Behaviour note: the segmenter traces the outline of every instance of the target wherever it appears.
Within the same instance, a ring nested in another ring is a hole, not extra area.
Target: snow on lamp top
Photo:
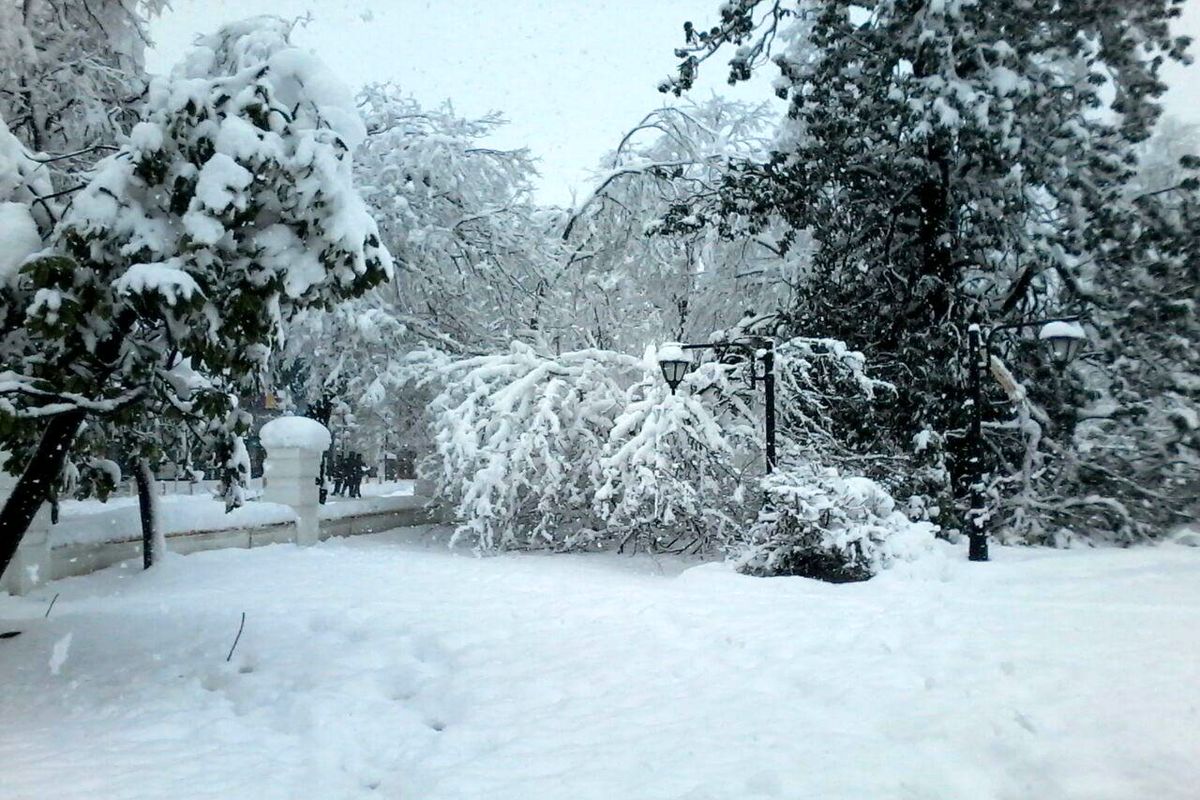
[[[1083,328],[1079,323],[1072,321],[1052,321],[1043,325],[1039,333],[1039,339],[1044,341],[1050,339],[1062,338],[1071,339],[1085,339],[1086,335]]]
[[[284,416],[272,420],[264,424],[259,434],[260,441],[267,450],[292,448],[312,450],[320,452],[325,450],[330,446],[331,436],[327,428],[319,422],[310,418],[294,416]]]
[[[1081,325],[1074,321],[1056,320],[1044,324],[1039,333],[1039,340],[1049,348],[1052,357],[1059,367],[1063,367],[1072,361],[1078,353],[1086,339],[1086,335]]]
[[[690,360],[681,344],[677,342],[667,342],[659,347],[657,353],[657,359],[665,380],[673,394],[685,376],[690,366]]]
[[[687,356],[680,343],[676,342],[665,342],[657,350],[657,361],[660,363],[664,362],[687,361],[691,360]]]

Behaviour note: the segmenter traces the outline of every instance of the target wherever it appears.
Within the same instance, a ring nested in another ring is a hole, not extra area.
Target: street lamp
[[[1037,338],[1046,345],[1055,364],[1061,368],[1072,362],[1078,354],[1086,340],[1083,328],[1074,320],[1065,319],[1048,321],[1042,327]]]
[[[682,344],[677,342],[667,342],[660,347],[657,354],[659,365],[665,380],[673,395],[691,367],[691,361],[684,349]]]
[[[996,325],[985,332],[980,324],[971,324],[968,330],[970,406],[971,410],[970,501],[970,509],[968,513],[969,561],[988,561],[987,512],[984,492],[987,477],[984,468],[984,443],[982,431],[983,402],[982,375],[990,367],[992,342],[997,332],[1025,329],[1041,325],[1038,337],[1059,369],[1063,369],[1078,355],[1086,338],[1078,317],[1062,317]]]
[[[692,365],[688,350],[712,349],[719,353],[725,353],[732,349],[741,351],[750,358],[750,376],[752,388],[759,379],[763,382],[765,394],[765,405],[766,473],[772,473],[776,465],[776,428],[775,407],[774,342],[770,338],[757,336],[735,341],[717,341],[706,343],[690,343],[668,342],[660,346],[656,357],[664,378],[673,395]],[[757,363],[762,362],[762,375],[757,374]]]

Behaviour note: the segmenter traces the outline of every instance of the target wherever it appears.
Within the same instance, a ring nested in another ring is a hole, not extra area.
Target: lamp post
[[[992,341],[998,332],[1040,327],[1038,339],[1048,350],[1054,363],[1061,369],[1068,365],[1078,354],[1085,340],[1085,334],[1076,317],[1062,317],[996,325],[986,330],[977,323],[971,324],[968,330],[969,362],[968,376],[971,413],[970,429],[971,453],[969,458],[970,472],[970,509],[968,513],[969,561],[985,561],[989,560],[985,485],[987,476],[984,467],[984,442],[982,430],[983,408],[982,386],[984,370],[990,367]]]
[[[664,378],[673,395],[693,364],[687,352],[694,350],[711,349],[718,351],[739,350],[750,358],[750,375],[752,388],[759,379],[763,382],[765,395],[765,434],[766,446],[765,457],[766,473],[772,473],[776,465],[776,429],[775,406],[774,341],[767,337],[751,337],[745,340],[729,341],[717,341],[703,344],[671,342],[665,343],[658,349],[658,362]],[[758,374],[757,365],[761,360],[762,374]]]

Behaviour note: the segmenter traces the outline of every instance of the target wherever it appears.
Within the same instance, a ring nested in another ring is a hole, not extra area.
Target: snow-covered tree
[[[655,551],[719,552],[739,535],[741,529],[749,520],[755,500],[744,495],[748,477],[760,472],[762,439],[737,366],[710,360],[688,374],[674,394],[661,378],[653,349],[644,361],[649,366],[642,378],[626,391],[622,410],[614,419],[594,468],[594,507],[604,526],[603,537]]]
[[[568,314],[572,340],[599,347],[637,348],[649,341],[706,340],[710,332],[730,326],[749,308],[772,310],[786,302],[788,287],[805,260],[801,247],[782,258],[773,231],[763,231],[738,241],[722,240],[703,218],[692,214],[697,198],[714,196],[730,161],[765,157],[772,119],[766,104],[751,105],[713,98],[704,102],[654,110],[627,132],[594,178],[595,186],[570,215],[563,235],[570,248],[563,280],[574,314]]]
[[[623,404],[625,387],[641,376],[645,366],[641,359],[609,351],[586,350],[548,356],[515,342],[507,353],[450,360],[432,353],[421,354],[427,374],[444,386],[431,405],[436,452],[421,468],[439,487],[439,495],[452,506],[458,525],[455,540],[469,539],[481,550],[544,546],[574,546],[579,540],[589,541],[594,527],[592,505],[594,465],[616,415]]]
[[[423,108],[392,85],[368,86],[359,98],[369,134],[357,158],[356,168],[365,198],[379,222],[381,233],[397,263],[397,277],[386,297],[390,312],[409,326],[411,337],[451,351],[500,345],[538,326],[546,284],[552,280],[555,256],[546,250],[557,215],[532,203],[532,180],[537,174],[529,151],[496,149],[485,142],[506,121],[497,112],[475,119],[458,116],[448,102],[434,108]]]
[[[475,119],[458,116],[449,103],[426,109],[391,84],[366,87],[357,98],[367,125],[367,136],[356,153],[355,174],[383,240],[396,262],[396,279],[354,301],[299,315],[292,325],[281,371],[303,375],[296,400],[317,403],[321,397],[335,397],[349,406],[359,421],[359,449],[375,451],[387,436],[408,438],[423,421],[423,404],[432,397],[418,386],[403,354],[429,345],[450,353],[479,353],[505,349],[511,339],[537,340],[555,308],[547,289],[558,266],[557,214],[537,207],[530,196],[534,167],[527,150],[496,150],[484,141],[505,120],[496,113]]]
[[[391,276],[391,261],[352,179],[351,153],[366,133],[351,96],[314,56],[289,43],[290,24],[275,18],[256,18],[228,26],[199,42],[169,76],[151,82],[141,120],[119,152],[99,162],[87,187],[75,196],[52,237],[53,250],[24,264],[21,279],[30,286],[24,331],[38,340],[12,367],[21,378],[6,384],[6,432],[13,451],[31,443],[28,419],[48,420],[18,484],[0,515],[0,554],[7,563],[88,414],[137,415],[154,398],[207,419],[229,419],[228,391],[251,393],[262,388],[271,354],[280,345],[284,323],[298,312],[359,294]],[[183,358],[197,372],[219,380],[219,390],[184,396],[173,372]],[[237,427],[226,432],[227,474],[232,484],[238,461]]]
[[[146,26],[166,5],[166,0],[91,0],[70,3],[62,0],[3,0],[0,4],[0,117],[6,118],[13,133],[35,152],[45,151],[53,155],[43,158],[64,192],[79,186],[79,172],[94,163],[98,148],[114,149],[120,135],[136,121],[137,98],[145,89],[143,54],[148,42]]]
[[[631,545],[653,550],[722,551],[745,543],[745,531],[758,512],[764,448],[762,393],[742,380],[749,365],[734,352],[713,353],[690,371],[674,395],[666,386],[652,347],[640,358],[613,351],[590,349],[552,355],[516,342],[507,353],[453,359],[433,350],[412,354],[410,367],[441,387],[430,408],[437,449],[422,467],[452,509],[458,525],[455,541],[469,540],[482,550],[527,547],[577,548]],[[863,469],[862,461],[846,458],[835,443],[838,421],[890,393],[891,388],[867,376],[863,356],[829,340],[795,339],[777,346],[778,407],[792,410],[779,416],[780,465],[820,468],[840,458],[848,470]]]
[[[1151,137],[1140,143],[1137,148],[1138,162],[1136,177],[1127,188],[1136,200],[1139,195],[1164,194],[1181,189],[1190,176],[1188,170],[1181,168],[1181,162],[1200,153],[1200,123],[1195,123],[1165,114],[1159,121]]]
[[[719,24],[709,29],[687,24],[679,71],[660,88],[678,93],[689,88],[705,61],[731,44],[730,81],[741,81],[771,60],[779,70],[776,92],[788,101],[787,116],[769,159],[733,166],[718,197],[700,205],[733,237],[780,220],[794,230],[809,232],[815,245],[812,270],[790,310],[796,332],[829,334],[867,352],[898,391],[895,401],[863,421],[864,429],[885,433],[873,445],[899,454],[915,434],[931,428],[945,444],[952,475],[965,473],[961,366],[965,326],[970,320],[996,321],[1107,306],[1131,269],[1175,269],[1163,253],[1183,246],[1189,212],[1131,199],[1126,189],[1137,177],[1137,146],[1148,137],[1159,113],[1160,68],[1167,59],[1183,59],[1188,42],[1169,30],[1181,0],[1091,0],[1069,4],[981,3],[958,0],[798,0],[739,0],[722,5]],[[1000,353],[1028,381],[1029,401],[1043,410],[1041,423],[1013,427],[1014,435],[993,440],[996,465],[1018,464],[1034,439],[1049,463],[1071,446],[1086,368],[1078,368],[1062,383],[1046,380],[1024,339]],[[1039,511],[1082,529],[1095,526],[1094,509],[1111,506],[1110,488],[1049,487],[1061,469],[1036,470],[1046,489]],[[989,417],[1005,426],[1013,416],[998,387],[990,387]],[[1115,342],[1105,314],[1097,315],[1098,343]],[[1186,285],[1170,279],[1168,292],[1186,291]]]
[[[1087,491],[1113,500],[1102,509],[1126,539],[1140,534],[1147,524],[1160,531],[1193,521],[1200,512],[1200,273],[1200,246],[1194,234],[1200,224],[1200,199],[1195,168],[1200,162],[1200,128],[1164,117],[1153,136],[1139,147],[1138,177],[1127,189],[1134,204],[1150,221],[1119,259],[1125,269],[1096,286],[1099,363],[1090,368],[1092,396],[1081,410],[1074,443],[1080,456],[1070,464],[1073,479]]]

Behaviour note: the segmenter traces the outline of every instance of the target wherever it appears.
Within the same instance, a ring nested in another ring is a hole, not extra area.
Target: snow
[[[1055,338],[1084,339],[1086,335],[1081,325],[1077,322],[1065,321],[1051,321],[1042,326],[1039,332],[1039,339],[1044,340]]]
[[[179,268],[184,262],[180,259],[171,259],[166,262],[137,264],[130,266],[115,283],[115,288],[118,294],[137,294],[154,293],[160,295],[167,306],[173,306],[181,299],[185,301],[202,294],[197,282],[185,271]]]
[[[658,362],[665,362],[688,361],[690,360],[680,344],[675,342],[669,342],[663,344],[658,348],[656,357]]]
[[[129,144],[131,148],[143,152],[155,152],[162,149],[164,142],[163,133],[160,127],[150,122],[140,122],[131,129],[129,136]]]
[[[44,165],[32,159],[18,138],[11,133],[4,119],[0,117],[0,202],[13,201],[24,204],[31,203],[35,198],[50,195],[54,191],[49,172]]]
[[[292,105],[302,98],[315,106],[319,115],[338,135],[349,151],[355,149],[366,139],[367,132],[352,91],[331,72],[316,55],[293,46],[274,53],[267,62],[269,69],[274,73],[279,99],[287,105]]]
[[[297,416],[281,416],[264,424],[259,434],[260,441],[267,450],[285,448],[296,448],[323,451],[329,448],[331,441],[330,433],[326,427],[316,420]]]
[[[237,203],[239,196],[253,181],[253,175],[228,155],[217,152],[200,169],[194,197],[207,209],[218,212],[223,212],[232,204],[240,208],[244,207],[244,202]]]
[[[1018,90],[1022,82],[1020,76],[1012,70],[1006,67],[998,65],[991,68],[991,84],[997,95],[1004,96],[1011,94]]]
[[[0,284],[7,284],[13,282],[20,267],[29,256],[42,249],[42,242],[35,222],[26,204],[12,202],[0,202]]]
[[[1193,392],[1200,393],[1200,375],[1194,373],[1183,371],[1175,371],[1170,374],[1172,382],[1177,390],[1185,392]]]
[[[862,584],[830,585],[797,578],[754,579],[720,565],[606,556],[514,554],[480,560],[424,544],[413,535],[386,534],[319,544],[208,552],[174,559],[171,570],[142,573],[135,565],[50,584],[28,598],[0,597],[0,629],[21,629],[22,636],[0,642],[5,732],[0,741],[4,798],[315,798],[744,800],[811,797],[826,800],[1191,798],[1200,780],[1200,743],[1195,736],[1200,698],[1200,550],[1183,547],[1047,551],[995,548],[989,564],[969,564],[961,548]],[[225,662],[244,611],[246,626],[230,662]],[[62,593],[48,619],[42,618],[53,594]]]
[[[88,460],[89,466],[105,473],[109,482],[112,486],[116,486],[120,484],[122,480],[122,474],[121,469],[118,463],[110,459],[104,458],[92,458]]]
[[[289,298],[301,297],[313,287],[320,284],[326,277],[325,267],[318,256],[288,226],[275,224],[254,233],[254,242],[260,250],[262,262],[284,277],[284,291]]]
[[[69,653],[70,646],[73,636],[72,632],[67,632],[54,646],[48,664],[51,674],[56,676],[60,674],[62,666],[66,663]]]
[[[196,531],[208,531],[263,526],[293,521],[296,517],[292,507],[274,503],[250,502],[227,513],[224,501],[209,496],[166,495],[158,498],[160,506],[160,528],[165,536]],[[59,523],[51,527],[50,540],[52,547],[61,545],[138,540],[141,536],[136,497],[115,497],[102,504],[99,500],[62,501]]]
[[[266,526],[294,521],[297,517],[290,506],[253,500],[228,512],[222,500],[205,493],[196,495],[168,494],[160,496],[160,527],[165,535]],[[137,497],[119,496],[104,502],[95,499],[62,501],[60,508],[60,523],[51,527],[49,538],[52,546],[139,540],[141,536]],[[362,488],[364,497],[360,499],[330,497],[320,511],[321,519],[336,519],[414,506],[412,481],[365,483]]]
[[[170,385],[176,396],[183,402],[189,400],[194,390],[211,387],[211,381],[207,378],[194,370],[190,358],[181,357],[171,369],[162,371],[162,376]]]

